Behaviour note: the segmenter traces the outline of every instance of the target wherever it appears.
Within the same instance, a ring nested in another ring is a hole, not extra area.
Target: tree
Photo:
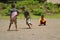
[[[9,1],[7,0],[0,0],[0,2],[4,2],[4,3]]]
[[[13,2],[20,1],[24,1],[22,0],[0,0],[0,2],[2,2],[6,3],[10,1]]]
[[[48,0],[33,0],[35,1],[39,1],[39,3],[47,1]]]

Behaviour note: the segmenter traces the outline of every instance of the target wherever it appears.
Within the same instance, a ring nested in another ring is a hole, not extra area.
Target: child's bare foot
[[[38,26],[42,26],[40,25],[42,24],[38,25]]]
[[[31,29],[31,27],[28,28]]]
[[[18,30],[16,29],[16,31],[20,31]]]
[[[6,30],[9,31],[10,31],[10,29]]]
[[[29,28],[30,30],[32,26],[32,23]]]
[[[39,24],[38,26],[40,26]]]
[[[31,29],[31,27],[27,28],[30,29]]]

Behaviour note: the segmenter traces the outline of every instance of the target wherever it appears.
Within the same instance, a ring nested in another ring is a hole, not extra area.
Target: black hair
[[[21,6],[21,9],[25,9],[24,5],[22,8]]]
[[[15,4],[11,4],[11,7],[14,8],[15,8]]]
[[[41,17],[44,17],[44,15],[41,15]]]

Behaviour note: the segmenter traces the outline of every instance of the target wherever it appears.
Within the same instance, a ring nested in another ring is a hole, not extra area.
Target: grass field
[[[56,14],[48,15],[45,14],[45,18],[55,18],[59,19],[60,18],[60,14]],[[41,16],[32,15],[31,13],[31,18],[34,19],[39,19],[40,17]],[[0,16],[0,19],[9,19],[9,16]],[[18,17],[18,19],[23,19],[24,17],[23,13],[22,15],[21,13]]]
[[[53,14],[51,15],[46,15],[46,18],[60,18],[60,14]]]

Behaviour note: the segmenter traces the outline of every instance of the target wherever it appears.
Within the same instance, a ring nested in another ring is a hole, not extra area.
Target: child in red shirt
[[[43,24],[44,25],[46,25],[46,18],[45,20],[44,15],[41,15],[41,18],[39,20],[39,24],[40,22],[39,26]]]

